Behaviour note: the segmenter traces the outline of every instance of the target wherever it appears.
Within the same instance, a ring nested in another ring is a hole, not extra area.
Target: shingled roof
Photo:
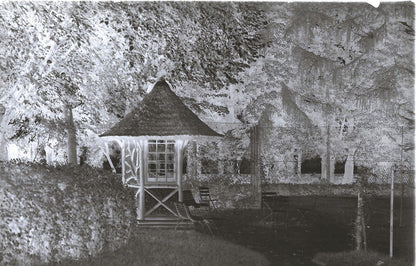
[[[166,81],[162,80],[157,82],[151,92],[146,95],[140,103],[138,107],[133,110],[109,130],[99,137],[114,136],[202,136],[210,136],[217,137],[222,135],[214,131],[197,117],[189,108],[184,105],[180,99],[170,88]]]

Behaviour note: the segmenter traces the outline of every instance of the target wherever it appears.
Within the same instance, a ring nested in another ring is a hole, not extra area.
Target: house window
[[[174,167],[174,159],[175,151],[174,147],[175,141],[157,140],[149,140],[148,145],[148,182],[164,183],[175,182]]]
[[[242,174],[250,174],[251,172],[251,164],[252,164],[251,160],[248,159],[243,157],[243,158],[239,165],[239,173]]]
[[[346,161],[341,161],[343,162],[336,161],[335,166],[334,173],[337,174],[344,174],[345,169],[345,165]]]
[[[318,155],[317,157],[309,159],[303,160],[301,166],[301,173],[304,174],[308,174],[321,173],[321,159]]]
[[[204,158],[204,159],[201,160],[201,173],[204,174],[217,174],[219,173],[218,168],[218,161],[216,161]]]

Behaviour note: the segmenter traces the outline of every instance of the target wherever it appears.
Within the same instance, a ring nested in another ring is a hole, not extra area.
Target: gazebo
[[[180,99],[171,89],[166,81],[160,80],[154,86],[151,92],[144,96],[138,107],[133,110],[109,130],[100,136],[104,140],[105,154],[111,167],[115,169],[109,155],[109,144],[115,142],[120,146],[122,183],[129,187],[136,189],[136,199],[138,199],[137,218],[139,224],[161,224],[177,219],[177,214],[171,203],[175,201],[183,202],[183,163],[184,149],[190,140],[214,140],[223,135],[214,131],[203,122],[189,109],[183,103]]]

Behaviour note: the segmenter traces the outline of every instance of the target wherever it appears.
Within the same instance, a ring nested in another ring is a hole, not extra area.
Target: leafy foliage
[[[20,263],[30,260],[42,263],[70,258],[76,259],[97,254],[104,251],[117,249],[128,240],[132,226],[135,220],[134,196],[124,189],[117,177],[107,172],[89,167],[71,167],[67,166],[55,168],[36,165],[17,163],[1,164],[0,185],[0,205],[2,209],[0,223],[0,243],[1,264]]]
[[[271,104],[275,106],[273,123],[276,128],[267,135],[267,139],[280,140],[275,132],[282,127],[293,127],[293,132],[283,136],[289,143],[298,144],[290,138],[297,137],[305,140],[305,144],[300,145],[303,153],[315,156],[317,151],[321,158],[329,152],[331,158],[343,161],[348,153],[355,152],[357,163],[373,167],[379,162],[398,162],[400,153],[400,137],[404,136],[404,143],[408,143],[414,131],[414,119],[407,116],[412,114],[414,93],[412,89],[414,81],[413,50],[414,39],[411,29],[406,28],[414,16],[413,5],[408,3],[396,4],[383,4],[377,9],[365,4],[343,4],[339,3],[325,4],[309,3],[287,4],[269,4],[266,13],[269,23],[267,28],[269,45],[261,50],[264,57],[256,61],[241,76],[243,80],[248,101],[247,108],[243,109],[243,117],[256,123],[260,118],[265,106]],[[412,154],[404,152],[403,163],[412,165]],[[290,121],[287,125],[278,122],[283,118],[280,110],[284,110],[284,120]],[[306,137],[302,136],[307,128],[312,128]],[[276,141],[276,147],[280,150],[285,148]],[[265,149],[265,153],[274,154],[274,150]]]
[[[163,76],[175,85],[190,85],[215,91],[221,90],[229,84],[237,82],[237,75],[260,55],[256,52],[265,45],[259,35],[266,22],[262,11],[250,3],[159,3],[155,2],[131,3],[114,3],[110,2],[92,3],[18,3],[8,2],[1,5],[0,24],[2,28],[1,37],[5,40],[0,46],[2,52],[0,74],[2,78],[0,101],[5,105],[7,112],[4,119],[9,126],[3,129],[8,138],[18,139],[26,143],[38,141],[40,146],[48,146],[55,140],[62,141],[66,134],[65,106],[70,105],[73,109],[78,136],[78,144],[92,148],[97,143],[90,143],[90,135],[99,133],[124,115],[142,98],[148,86]],[[22,121],[28,121],[29,126],[22,126]],[[214,102],[206,102],[210,108]]]
[[[234,157],[241,157],[247,147],[249,127],[259,122],[262,113],[269,104],[275,106],[277,111],[273,119],[284,120],[295,129],[287,133],[288,139],[305,139],[299,146],[312,156],[328,153],[341,160],[353,150],[359,160],[367,160],[361,154],[375,153],[376,143],[381,141],[380,133],[391,136],[376,161],[401,145],[399,138],[403,127],[406,151],[413,148],[414,110],[413,93],[414,73],[413,59],[414,47],[414,6],[410,3],[384,3],[377,9],[365,4],[270,3],[132,2],[73,2],[51,3],[8,2],[1,5],[0,36],[4,41],[0,43],[0,102],[6,109],[2,122],[1,133],[22,147],[33,145],[61,152],[68,131],[64,113],[67,104],[73,108],[78,147],[88,148],[89,163],[100,165],[102,155],[98,148],[97,134],[102,133],[132,109],[159,77],[164,77],[170,81],[175,92],[204,120],[236,123],[223,131],[232,137],[224,141]],[[385,160],[394,161],[398,159],[392,152]],[[412,162],[411,153],[405,153],[406,160]]]

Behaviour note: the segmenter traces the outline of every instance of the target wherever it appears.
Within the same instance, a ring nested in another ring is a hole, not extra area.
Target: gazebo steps
[[[194,224],[191,222],[186,222],[177,220],[179,219],[173,218],[169,218],[155,217],[153,218],[147,218],[143,220],[137,220],[137,223],[139,227],[144,228],[168,228],[187,229],[194,229]]]

